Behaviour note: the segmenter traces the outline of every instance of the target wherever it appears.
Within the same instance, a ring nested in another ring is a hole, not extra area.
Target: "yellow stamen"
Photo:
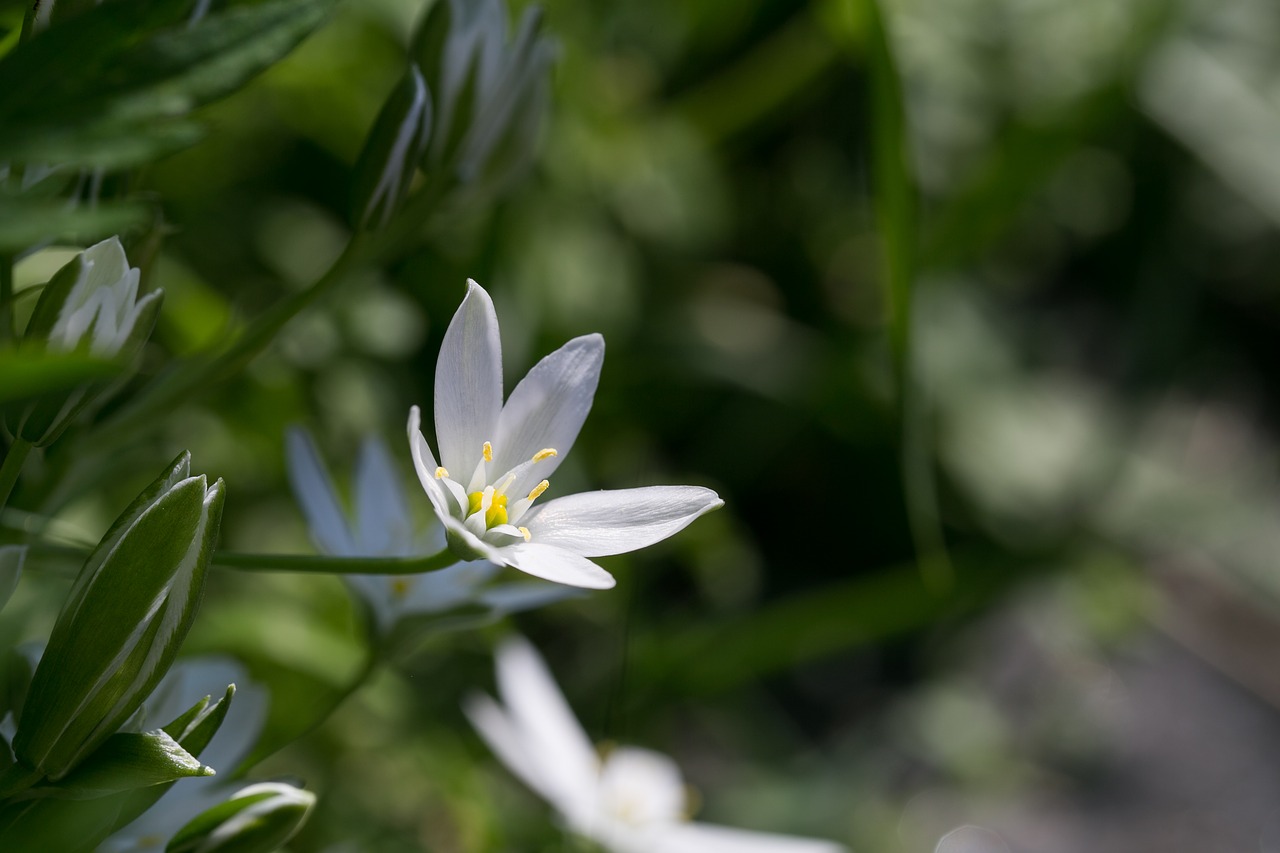
[[[493,462],[493,450],[490,442],[486,441],[483,445],[482,454],[483,452],[483,458],[485,462]]]
[[[447,470],[442,466],[436,468],[435,475],[435,479],[441,479],[448,478],[449,474]]]
[[[531,534],[527,527],[522,526],[517,528],[522,535],[525,541],[527,542],[531,540]]]
[[[558,456],[558,451],[553,448],[545,448],[535,453],[531,461],[538,462],[550,458]]]
[[[546,491],[549,486],[549,481],[544,479],[532,489],[527,498],[531,502],[535,500]]]
[[[409,592],[409,582],[402,578],[397,578],[391,582],[391,587],[393,596],[398,599],[403,597]]]

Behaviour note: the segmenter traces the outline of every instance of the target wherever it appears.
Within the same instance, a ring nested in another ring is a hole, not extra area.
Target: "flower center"
[[[508,490],[537,464],[558,455],[554,448],[546,448],[537,452],[528,460],[517,465],[494,480],[490,480],[488,467],[494,458],[492,444],[486,440],[482,448],[482,457],[465,490],[454,491],[460,501],[464,493],[467,505],[459,507],[460,517],[473,533],[480,536],[496,528],[507,528],[498,532],[510,535],[520,534],[527,542],[531,537],[527,527],[512,528],[536,499],[548,489],[549,481],[541,480],[524,498],[509,500]],[[440,467],[434,472],[437,479],[454,481],[447,469]]]
[[[489,507],[486,511],[482,509],[484,494],[481,490],[468,494],[469,503],[468,516],[483,511],[487,529],[502,524],[508,524],[507,498],[505,494],[496,492],[492,495]]]

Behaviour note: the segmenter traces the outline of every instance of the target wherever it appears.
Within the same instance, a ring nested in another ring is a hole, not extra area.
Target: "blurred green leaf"
[[[13,253],[49,241],[64,243],[91,243],[102,237],[126,232],[149,221],[152,213],[146,204],[119,202],[101,203],[93,207],[75,206],[65,199],[0,196],[0,253]],[[0,150],[5,145],[0,137]]]
[[[778,601],[744,617],[686,627],[664,624],[648,636],[636,637],[630,659],[644,662],[645,676],[685,694],[706,695],[718,693],[835,653],[875,643],[968,613],[999,594],[1024,570],[1044,563],[1050,556],[1038,560],[988,551],[956,555],[956,582],[946,596],[931,591],[915,564],[908,564],[870,576],[831,584]]]
[[[282,0],[236,6],[209,15],[194,27],[187,26],[190,0],[153,0],[140,3],[106,3],[48,30],[14,50],[0,62],[0,124],[7,131],[0,139],[0,157],[28,162],[69,162],[116,166],[143,161],[194,141],[193,124],[175,121],[199,106],[230,93],[285,55],[323,20],[334,0]]]
[[[122,372],[123,366],[117,362],[95,358],[83,353],[52,353],[21,350],[0,351],[0,404],[18,403],[64,392],[91,381],[112,377]]]

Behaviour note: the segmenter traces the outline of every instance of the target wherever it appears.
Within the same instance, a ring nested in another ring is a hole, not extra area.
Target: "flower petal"
[[[357,466],[354,492],[356,515],[355,540],[360,556],[404,557],[412,554],[413,530],[404,492],[387,448],[381,440],[371,437],[363,441]]]
[[[535,543],[561,548],[586,557],[593,557],[624,553],[645,547],[675,534],[701,515],[722,506],[723,502],[713,490],[692,486],[654,486],[633,489],[586,492],[555,499],[532,509],[524,516],[523,523],[532,532]]]
[[[510,638],[496,652],[496,670],[499,693],[530,758],[537,768],[545,796],[572,822],[580,820],[595,812],[598,795],[600,763],[592,744],[565,699],[543,660],[532,646],[521,638]]]
[[[498,561],[531,575],[571,586],[594,589],[605,589],[615,587],[616,581],[610,573],[584,557],[562,548],[537,542],[521,543],[495,548]]]
[[[672,824],[662,832],[660,844],[654,848],[666,853],[846,853],[847,848],[834,842],[788,835],[755,832],[710,824],[696,823]]]
[[[435,472],[438,467],[430,448],[420,430],[420,410],[416,405],[411,407],[407,427],[412,457],[419,479],[431,502],[437,517],[444,521],[450,518],[449,507],[450,497],[445,487],[435,476]]]
[[[457,477],[467,477],[480,460],[483,442],[492,440],[496,432],[503,397],[499,328],[493,304],[487,292],[473,281],[468,281],[468,291],[445,333],[438,359],[435,380],[435,417],[436,433],[442,464]]]
[[[504,710],[491,697],[481,694],[473,694],[464,701],[463,710],[473,727],[502,763],[527,786],[544,798],[554,803],[557,789],[544,779],[544,768],[538,764],[528,750],[524,736]]]
[[[286,434],[286,458],[288,479],[308,525],[313,542],[320,551],[335,556],[352,556],[356,554],[355,542],[337,497],[333,484],[309,434],[300,428],[290,428]]]
[[[573,339],[541,360],[513,390],[499,417],[497,436],[494,440],[494,461],[490,468],[498,476],[524,462],[544,448],[555,448],[559,454],[540,463],[508,488],[508,494],[522,496],[541,479],[549,477],[572,447],[591,408],[604,358],[604,339],[597,333]]]

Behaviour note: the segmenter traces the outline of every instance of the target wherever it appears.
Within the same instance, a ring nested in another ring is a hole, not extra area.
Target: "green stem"
[[[13,284],[13,257],[6,255],[0,255],[0,342],[10,341],[16,337],[16,331],[13,305],[14,299]]]
[[[248,571],[282,571],[337,574],[412,575],[444,569],[458,562],[458,557],[446,549],[438,553],[423,557],[394,558],[376,557],[334,557],[319,555],[275,554],[260,554],[219,551],[214,553],[213,564],[220,567]]]
[[[32,443],[18,436],[13,441],[0,467],[0,511],[6,505],[19,476],[24,463],[32,447]]]

